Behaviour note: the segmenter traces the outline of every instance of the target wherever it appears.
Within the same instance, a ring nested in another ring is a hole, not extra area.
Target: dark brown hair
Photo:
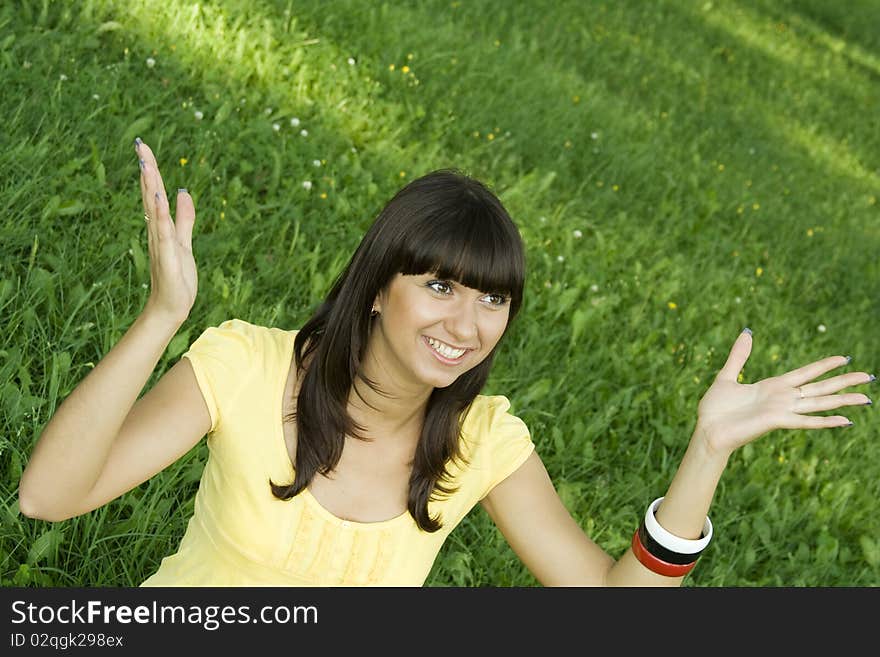
[[[270,481],[274,496],[287,500],[306,489],[316,472],[328,474],[340,460],[346,435],[364,439],[354,431],[362,428],[349,417],[347,407],[351,386],[359,373],[372,325],[371,310],[375,298],[397,274],[412,275],[435,273],[441,279],[454,281],[485,293],[509,295],[510,310],[505,333],[521,307],[525,275],[525,255],[520,233],[497,197],[482,183],[455,169],[440,169],[420,177],[399,190],[378,215],[324,301],[296,335],[293,349],[298,373],[305,359],[314,353],[298,394],[296,408],[285,420],[296,419],[297,439],[294,482],[283,486]],[[428,502],[437,495],[447,495],[456,490],[448,485],[446,468],[451,459],[460,459],[460,432],[463,415],[485,385],[498,345],[482,362],[443,388],[435,388],[429,399],[409,483],[408,510],[422,530],[432,532],[442,528],[441,518],[428,516]],[[375,383],[364,379],[371,388],[382,394]]]

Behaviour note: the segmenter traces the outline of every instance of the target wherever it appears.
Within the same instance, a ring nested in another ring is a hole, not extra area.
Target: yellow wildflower
[[[673,310],[677,308],[677,304],[671,301],[667,303],[669,309],[673,309]]]
[[[187,158],[180,158],[179,162],[180,164],[180,166],[184,166],[187,164],[188,160]]]
[[[755,272],[758,277],[762,276],[763,272],[763,268],[761,267],[757,267]]]

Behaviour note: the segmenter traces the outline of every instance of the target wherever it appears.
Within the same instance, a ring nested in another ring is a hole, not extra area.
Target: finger
[[[841,427],[850,425],[851,421],[847,418],[839,415],[827,416],[820,416],[798,415],[799,419],[785,428],[798,429],[817,429]]]
[[[171,239],[174,235],[174,226],[170,216],[170,209],[167,197],[161,190],[155,192],[154,196],[155,210],[155,218],[151,218],[151,223],[155,222],[156,226],[156,234],[161,241]]]
[[[817,412],[831,410],[847,406],[867,405],[871,400],[866,395],[859,393],[849,393],[847,394],[832,394],[823,396],[811,397],[806,397],[795,401],[794,411],[799,414]]]
[[[152,150],[146,143],[141,142],[138,148],[138,152],[140,156],[144,161],[146,166],[146,170],[150,173],[151,182],[154,187],[150,192],[160,191],[165,195],[165,188],[163,179],[159,170],[158,163]]]
[[[183,245],[192,250],[192,233],[195,220],[195,211],[193,199],[189,193],[184,189],[178,190],[176,201],[175,224],[178,241]]]
[[[850,362],[850,358],[842,356],[831,356],[809,364],[789,372],[779,377],[780,382],[791,387],[798,387],[806,384],[824,374],[836,368],[844,366]]]
[[[853,372],[835,376],[830,378],[815,382],[811,384],[800,386],[803,392],[806,397],[818,397],[824,395],[831,395],[845,388],[872,382],[871,375],[863,372]]]
[[[739,374],[743,369],[747,360],[750,355],[752,346],[752,336],[749,331],[743,330],[735,341],[728,357],[724,365],[719,372],[716,378],[729,381],[736,382]]]
[[[142,159],[138,158],[139,182],[140,190],[141,188],[142,202],[145,197],[145,186],[144,167],[144,163]]]

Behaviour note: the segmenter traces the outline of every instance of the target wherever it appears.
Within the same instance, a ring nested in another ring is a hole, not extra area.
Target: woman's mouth
[[[447,345],[426,336],[423,336],[424,343],[433,354],[437,360],[446,365],[456,365],[461,363],[471,349],[459,350],[461,349],[454,349]]]

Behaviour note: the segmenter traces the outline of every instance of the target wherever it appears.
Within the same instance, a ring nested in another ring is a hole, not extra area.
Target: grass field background
[[[177,463],[106,507],[58,524],[19,515],[16,486],[34,443],[56,408],[129,328],[149,296],[149,262],[132,139],[138,135],[156,151],[169,190],[187,186],[198,208],[193,246],[201,284],[193,312],[161,360],[145,392],[205,328],[234,317],[262,325],[296,329],[310,316],[381,207],[403,184],[433,169],[455,166],[489,184],[516,220],[527,246],[528,278],[524,308],[505,340],[484,394],[505,394],[527,425],[563,500],[585,531],[614,557],[622,555],[647,504],[666,490],[694,428],[697,405],[743,326],[754,331],[754,347],[741,379],[751,383],[832,355],[853,355],[852,364],[836,372],[878,370],[880,204],[880,1],[595,2],[591,1],[218,2],[5,2],[0,9],[0,311],[4,326],[0,365],[0,582],[5,586],[136,586],[175,550],[188,520],[206,452],[204,441]],[[875,586],[880,584],[880,450],[874,409],[866,405],[838,410],[856,424],[846,429],[774,431],[733,454],[710,509],[716,536],[685,586]],[[533,586],[537,584],[478,506],[448,539],[426,583],[430,586]],[[873,397],[875,383],[855,389]]]

